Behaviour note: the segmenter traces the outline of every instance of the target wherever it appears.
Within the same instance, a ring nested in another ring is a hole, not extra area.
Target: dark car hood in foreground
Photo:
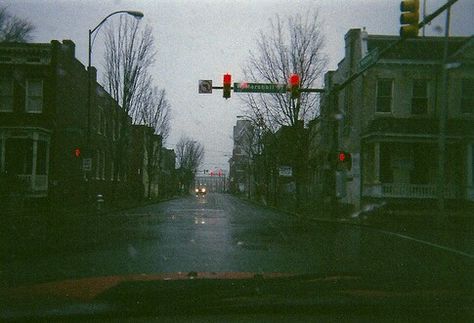
[[[441,281],[435,285],[417,281],[412,282],[388,281],[382,276],[350,274],[300,275],[284,273],[255,274],[251,273],[201,273],[192,272],[149,275],[134,275],[98,277],[40,284],[0,290],[0,295],[3,300],[9,300],[0,305],[0,318],[14,320],[89,318],[135,317],[186,314],[273,313],[349,313],[381,313],[385,315],[393,311],[401,315],[438,317],[462,319],[472,317],[474,305],[472,284],[459,284],[459,282]]]

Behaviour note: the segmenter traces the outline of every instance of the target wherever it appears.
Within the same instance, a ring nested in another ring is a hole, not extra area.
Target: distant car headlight
[[[202,192],[205,193],[206,191],[205,187],[204,189],[203,187]]]
[[[199,189],[196,188],[195,191],[197,194],[199,191]]]

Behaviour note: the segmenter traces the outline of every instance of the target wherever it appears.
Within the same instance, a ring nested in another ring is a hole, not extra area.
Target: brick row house
[[[0,43],[0,172],[3,183],[10,183],[12,178],[20,179],[21,187],[17,192],[32,201],[40,201],[47,205],[68,208],[92,203],[98,193],[111,203],[131,196],[133,181],[144,181],[143,177],[130,179],[131,172],[136,171],[132,168],[131,149],[134,137],[121,138],[121,134],[132,133],[131,124],[131,120],[116,102],[96,80],[96,71],[93,66],[91,70],[92,86],[90,124],[88,122],[88,74],[83,64],[75,58],[75,44],[68,39],[61,42],[54,40],[50,43],[40,44]],[[5,188],[3,184],[2,197],[9,196],[14,187]],[[90,166],[84,164],[84,159],[90,159]],[[139,158],[146,158],[142,154]]]
[[[331,169],[327,155],[335,149],[351,152],[352,158],[352,167],[346,174],[343,193],[339,200],[357,209],[364,204],[376,201],[382,201],[411,207],[415,205],[435,207],[437,199],[439,115],[443,92],[442,76],[444,37],[420,37],[407,40],[381,57],[377,64],[340,91],[335,104],[331,106],[326,98],[321,101],[321,116],[313,124],[310,133],[314,133],[314,147],[310,153],[314,161],[313,176],[313,185],[323,185],[326,180],[325,170]],[[446,134],[445,197],[449,207],[464,207],[474,202],[474,39],[470,37],[450,37],[448,50],[447,113]],[[396,41],[397,36],[369,35],[365,30],[353,29],[345,35],[345,56],[335,71],[329,71],[325,76],[325,86],[328,90],[331,85],[341,83],[360,68],[362,60]]]

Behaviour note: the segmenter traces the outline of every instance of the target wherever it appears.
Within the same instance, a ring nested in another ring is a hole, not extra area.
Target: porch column
[[[377,142],[375,143],[374,144],[374,182],[376,183],[380,183],[380,144],[381,143]]]
[[[38,144],[37,146],[38,140],[38,133],[34,133],[33,136],[32,158],[32,164],[31,183],[31,189],[34,190],[36,189],[36,173],[37,164],[36,166],[37,161],[37,157],[38,151],[37,153]]]

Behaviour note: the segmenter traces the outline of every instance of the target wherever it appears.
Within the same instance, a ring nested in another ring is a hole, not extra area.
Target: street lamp
[[[121,10],[120,11],[116,11],[112,13],[107,16],[93,29],[89,29],[88,34],[88,65],[87,69],[88,75],[88,84],[87,107],[87,147],[89,155],[90,153],[90,142],[91,120],[91,94],[92,84],[90,72],[91,68],[92,43],[92,34],[99,29],[102,24],[110,17],[116,14],[126,13],[138,19],[140,19],[144,16],[142,12],[139,11]]]

